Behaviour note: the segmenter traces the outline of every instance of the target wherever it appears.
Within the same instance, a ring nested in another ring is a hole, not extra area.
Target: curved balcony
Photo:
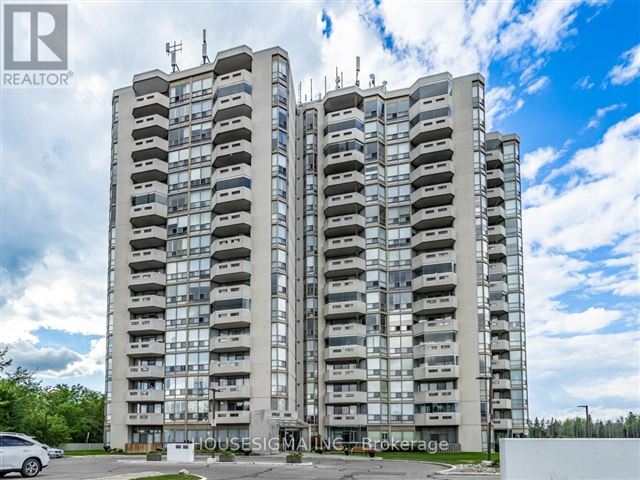
[[[356,171],[347,171],[349,172],[340,173],[327,176],[325,182],[324,192],[326,196],[338,195],[351,192],[355,192],[363,188],[365,183],[364,175],[360,172]]]
[[[166,274],[159,272],[144,272],[140,273],[134,273],[129,276],[129,289],[136,292],[153,291],[164,289],[166,285]]]
[[[419,299],[413,302],[413,314],[424,314],[426,315],[442,313],[449,313],[455,311],[457,308],[457,298],[454,296],[445,296],[441,297],[435,297]]]
[[[357,108],[349,108],[347,109],[341,110],[328,113],[325,116],[326,120],[327,120],[324,126],[325,128],[329,123],[333,123],[353,119],[357,119],[364,123],[364,112]]]
[[[141,118],[153,115],[159,115],[167,118],[169,111],[169,97],[157,92],[146,95],[140,96],[136,98],[132,111],[133,118]]]
[[[220,376],[235,376],[251,374],[251,360],[216,361],[215,360],[210,362],[210,374]]]
[[[426,252],[416,255],[412,259],[412,269],[414,270],[424,265],[444,263],[445,262],[456,262],[456,255],[454,250],[442,250],[440,251],[430,252]]]
[[[428,366],[424,365],[413,369],[414,380],[420,381],[429,380],[442,380],[459,378],[460,374],[458,365],[454,365]]]
[[[459,401],[460,397],[459,390],[430,390],[428,391],[418,391],[414,392],[414,401],[416,404],[435,403],[442,403],[455,402]]]
[[[165,139],[167,138],[169,126],[169,122],[167,117],[156,114],[155,114],[135,119],[132,128],[132,137],[136,140],[151,137],[159,137]]]
[[[366,358],[366,347],[358,345],[347,345],[349,346],[331,347],[324,348],[324,357],[326,361],[340,361],[364,359]]]
[[[134,183],[141,183],[154,181],[161,182],[166,182],[168,174],[168,166],[167,162],[156,158],[139,161],[134,163],[131,172],[131,178]]]
[[[356,276],[361,274],[366,270],[365,261],[364,259],[356,257],[345,257],[347,258],[330,259],[325,264],[325,276],[328,278],[339,277]]]
[[[460,412],[447,412],[445,413],[418,413],[414,414],[414,422],[416,426],[433,427],[437,427],[456,426],[461,424]]]
[[[366,284],[363,280],[353,279],[348,279],[346,280],[330,281],[326,283],[324,294],[326,295],[340,293],[350,292],[357,291],[364,292],[366,289]]]
[[[132,251],[129,256],[129,266],[136,271],[141,270],[162,269],[166,264],[166,251],[153,248],[149,249]]]
[[[421,187],[449,182],[452,180],[455,171],[453,161],[449,160],[440,162],[420,165],[413,170],[410,176],[411,182],[414,187]]]
[[[435,108],[450,107],[453,105],[453,99],[452,94],[448,93],[442,95],[426,97],[418,100],[410,107],[409,112],[409,118],[413,118],[421,112],[431,110]]]
[[[252,271],[251,262],[246,260],[236,260],[234,261],[228,261],[215,264],[211,269],[211,280],[216,283],[240,282],[250,280]]]
[[[156,202],[155,202],[130,207],[129,215],[130,221],[133,226],[137,228],[152,226],[156,226],[165,225],[167,217],[167,206]]]
[[[341,130],[336,132],[328,133],[324,138],[325,145],[329,145],[335,143],[350,141],[354,140],[364,144],[364,131],[356,128],[351,128],[349,129]]]
[[[340,152],[328,155],[325,156],[324,165],[324,174],[328,175],[353,170],[359,170],[364,167],[365,162],[364,153],[357,150],[350,150],[348,151]]]
[[[333,302],[325,304],[324,309],[324,313],[325,319],[330,320],[357,317],[366,314],[366,306],[365,302],[359,301],[349,301],[345,302]]]
[[[233,142],[216,145],[212,154],[214,167],[219,168],[243,163],[246,164],[251,164],[251,160],[253,155],[253,148],[251,142],[247,140],[239,140]]]
[[[236,117],[250,117],[253,109],[252,96],[246,92],[241,92],[239,93],[217,98],[213,106],[213,120],[216,122],[227,120]]]
[[[355,335],[360,336],[366,336],[366,326],[362,324],[356,323],[351,323],[347,324],[326,325],[324,332],[324,338],[334,337],[353,336]]]
[[[247,212],[235,212],[214,216],[212,223],[212,234],[217,237],[230,237],[240,235],[247,235],[251,232],[252,222],[251,214]]]
[[[324,373],[324,381],[328,383],[350,383],[363,381],[367,381],[367,370],[363,368],[355,368],[351,369],[327,369]]]
[[[164,318],[149,317],[151,318],[137,318],[129,320],[127,326],[127,332],[134,335],[157,334],[164,333],[166,329]]]
[[[140,365],[138,366],[129,366],[126,374],[126,378],[131,379],[160,379],[165,377],[165,371],[163,365]]]
[[[131,158],[135,161],[142,161],[157,158],[162,160],[166,160],[168,156],[168,140],[155,136],[135,141],[132,148]]]
[[[357,193],[344,193],[346,194],[337,195],[325,198],[325,216],[328,217],[344,215],[351,213],[356,213],[364,209],[365,201],[364,195]]]
[[[357,255],[366,249],[365,239],[360,236],[352,235],[346,237],[330,238],[325,240],[324,249],[324,253],[327,258],[351,255]]]
[[[430,142],[422,143],[412,148],[410,152],[410,159],[412,164],[416,166],[422,165],[427,163],[438,162],[445,160],[451,159],[454,149],[453,139],[447,138]]]
[[[365,229],[365,218],[361,215],[355,214],[336,217],[331,217],[326,219],[325,222],[324,231],[325,237],[339,237],[351,235],[357,235]]]
[[[242,335],[229,335],[213,337],[211,340],[211,351],[218,353],[224,352],[243,351],[251,349],[251,337],[247,333]]]
[[[445,138],[450,138],[453,132],[453,118],[446,116],[420,121],[410,129],[409,135],[412,142],[415,145],[425,142],[430,142]]]
[[[251,299],[252,297],[252,288],[247,285],[231,285],[227,286],[222,286],[211,289],[211,299],[213,303],[220,301],[242,299],[240,298]]]
[[[226,260],[236,258],[249,257],[251,250],[251,238],[244,235],[238,235],[238,236],[219,238],[213,241],[211,245],[211,253],[212,257],[221,260]]]
[[[441,184],[425,186],[415,190],[411,195],[411,201],[413,206],[418,209],[451,204],[455,195],[455,190],[452,183],[444,183]]]
[[[454,342],[444,342],[442,343],[436,343],[418,344],[413,347],[413,357],[415,358],[444,355],[457,355],[459,351],[458,344]]]
[[[152,357],[163,356],[165,352],[165,346],[163,342],[153,341],[147,341],[143,342],[128,343],[126,348],[126,352],[129,357]]]
[[[250,309],[229,309],[225,310],[215,311],[210,314],[210,326],[216,328],[222,329],[235,328],[243,328],[251,325],[251,313]]]
[[[452,228],[444,228],[440,229],[423,230],[417,233],[411,238],[411,246],[415,251],[451,248],[455,242],[456,236],[456,231]]]
[[[412,332],[414,336],[425,334],[447,332],[458,332],[458,322],[454,319],[444,319],[442,320],[435,320],[421,321],[413,324],[412,328]]]
[[[251,207],[252,197],[250,188],[242,186],[234,188],[217,191],[212,198],[213,212],[217,214],[223,214],[240,211],[249,211]]]
[[[165,245],[167,236],[166,228],[155,226],[135,229],[130,233],[129,242],[132,247],[138,249],[143,249]]]
[[[325,404],[352,404],[367,403],[367,392],[363,391],[348,391],[344,392],[327,392],[325,395]]]
[[[242,115],[241,117],[237,117],[215,123],[212,132],[213,143],[216,145],[242,140],[251,141],[252,120]]]
[[[426,293],[438,291],[446,291],[453,290],[457,285],[457,274],[452,272],[448,272],[446,273],[438,273],[421,275],[412,279],[412,290],[416,293]]]
[[[335,414],[333,415],[325,415],[325,425],[332,427],[361,427],[367,424],[367,414]]]
[[[241,163],[239,164],[216,168],[212,176],[212,185],[216,185],[219,181],[227,180],[239,177],[245,177],[251,180],[252,176],[252,167],[249,165]]]
[[[164,296],[153,294],[143,295],[130,297],[128,303],[128,310],[133,314],[142,314],[163,312],[166,307],[166,300]]]

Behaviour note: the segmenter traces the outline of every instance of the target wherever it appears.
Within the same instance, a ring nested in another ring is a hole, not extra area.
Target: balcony
[[[511,384],[510,379],[507,379],[502,378],[498,379],[493,379],[492,382],[492,386],[494,390],[507,390],[511,389]]]
[[[510,350],[510,345],[509,340],[501,339],[492,339],[491,342],[491,348],[492,352],[505,352]]]
[[[135,270],[147,270],[164,268],[166,261],[166,251],[153,248],[149,249],[132,251],[129,256],[129,266]]]
[[[157,159],[166,160],[168,155],[168,140],[156,136],[147,138],[141,140],[135,141],[133,146],[131,156],[134,161],[142,161],[157,158]]]
[[[451,182],[455,171],[453,161],[449,160],[440,162],[428,164],[424,164],[417,167],[412,171],[410,176],[411,182],[414,187],[420,187]]]
[[[236,424],[246,424],[250,423],[251,419],[250,411],[239,410],[237,411],[215,411],[215,425],[217,426],[221,425]]]
[[[425,293],[439,291],[448,291],[454,289],[457,285],[457,277],[456,273],[450,272],[445,273],[441,273],[422,275],[412,279],[412,288],[415,293]]]
[[[417,269],[425,265],[436,264],[440,264],[446,262],[456,262],[456,255],[454,250],[439,250],[441,251],[426,252],[413,256],[411,263],[413,270]]]
[[[502,170],[498,169],[490,169],[492,170],[487,170],[486,174],[487,188],[493,188],[501,186],[504,182],[504,174]]]
[[[492,301],[490,304],[490,309],[492,314],[499,314],[508,313],[508,310],[509,311],[507,302],[498,300],[500,301]]]
[[[357,257],[346,257],[348,258],[330,259],[325,264],[325,276],[328,278],[354,276],[361,275],[366,269],[365,260]]]
[[[351,255],[357,255],[364,251],[366,246],[364,237],[353,235],[351,236],[334,238],[330,238],[325,241],[324,248],[324,253],[327,258]]]
[[[450,138],[453,132],[453,118],[446,116],[422,121],[413,126],[410,130],[409,135],[412,142],[415,145],[426,142],[432,142],[436,140],[440,140],[446,138]]]
[[[133,314],[142,314],[163,312],[166,306],[166,300],[164,296],[152,294],[150,295],[145,295],[130,297],[128,303],[128,310]]]
[[[224,144],[241,140],[245,140],[251,143],[251,138],[252,122],[250,118],[242,116],[215,123],[212,132],[212,137],[214,145]]]
[[[364,144],[364,131],[356,128],[352,128],[350,129],[346,129],[326,134],[324,139],[325,145],[329,145],[335,143],[345,142],[350,141],[357,141]]]
[[[168,165],[165,161],[155,158],[134,163],[131,172],[131,178],[134,183],[141,183],[153,181],[166,182],[168,174]]]
[[[216,191],[212,198],[213,212],[217,214],[226,214],[239,211],[250,211],[252,200],[251,189],[243,186],[234,188]]]
[[[507,419],[503,418],[497,419],[494,418],[492,422],[495,430],[511,430],[512,428],[512,419]]]
[[[363,151],[353,150],[341,152],[328,155],[325,156],[324,169],[325,176],[327,175],[354,170],[359,170],[363,168],[365,161]]]
[[[167,235],[166,228],[155,226],[135,229],[130,233],[129,242],[132,247],[138,249],[148,249],[154,247],[164,246],[167,239]]]
[[[506,215],[504,207],[500,206],[495,206],[493,207],[488,207],[487,211],[489,223],[492,224],[504,222]]]
[[[506,264],[502,263],[490,263],[489,268],[489,275],[495,275],[500,274],[504,276],[507,275],[507,269]],[[489,246],[490,250],[491,246]]]
[[[365,181],[364,176],[362,173],[355,171],[346,172],[332,175],[326,177],[325,182],[324,192],[326,196],[338,195],[351,192],[355,192],[363,188]]]
[[[148,341],[144,342],[131,343],[127,344],[126,352],[129,357],[150,357],[163,356],[165,352],[165,346],[163,342],[153,341]]]
[[[438,380],[455,379],[460,376],[459,367],[460,366],[454,365],[428,366],[424,365],[413,369],[414,380]]]
[[[240,164],[240,163],[251,164],[251,160],[253,155],[253,148],[251,142],[247,140],[239,140],[234,142],[221,144],[216,146],[213,151],[213,167],[218,168]]]
[[[325,229],[324,231],[325,237],[335,237],[351,235],[358,235],[365,227],[365,218],[361,215],[352,214],[338,217],[327,218],[325,222]]]
[[[228,385],[226,386],[216,386],[217,392],[215,392],[215,400],[225,400],[248,399],[251,397],[251,389],[249,385]]]
[[[211,296],[212,302],[216,302],[230,300],[234,300],[244,298],[248,299],[252,298],[252,288],[247,285],[232,285],[228,286],[223,286],[217,287],[211,290]]]
[[[487,168],[492,169],[496,168],[500,168],[504,164],[504,160],[503,153],[499,150],[491,150],[486,152],[486,158]]]
[[[324,211],[326,217],[338,216],[352,213],[356,213],[363,209],[365,204],[365,200],[364,195],[357,193],[345,193],[347,194],[337,195],[325,198],[325,207]]]
[[[455,190],[452,183],[444,183],[442,184],[425,186],[415,190],[411,195],[411,202],[414,207],[418,209],[451,204],[455,195]]]
[[[128,390],[127,395],[127,402],[152,402],[156,403],[164,401],[164,390],[156,389],[146,389],[142,390]]]
[[[452,225],[455,219],[455,207],[452,205],[441,206],[418,210],[411,214],[411,224],[418,230],[447,227]]]
[[[511,409],[512,407],[511,399],[507,398],[494,398],[492,402],[492,405],[494,410]]]
[[[495,282],[490,282],[489,285],[490,293],[499,293],[503,295],[506,295],[508,291],[507,283],[504,281],[493,281]]]
[[[340,361],[364,359],[366,358],[366,346],[352,345],[351,346],[329,347],[325,348],[324,353],[325,361]]]
[[[416,358],[433,356],[444,355],[457,355],[459,351],[458,344],[454,342],[444,342],[440,343],[424,343],[413,346],[413,357]]]
[[[492,320],[490,325],[491,327],[491,331],[499,333],[508,332],[510,331],[509,322],[506,320]]]
[[[151,137],[158,137],[166,139],[169,127],[169,120],[164,116],[156,114],[135,119],[132,129],[132,137],[136,140]]]
[[[499,371],[509,371],[511,368],[509,359],[492,359],[492,370]]]
[[[144,366],[129,366],[127,372],[126,377],[129,379],[159,379],[164,378],[165,374],[164,366],[160,365],[150,365]]]
[[[127,413],[126,424],[134,426],[162,426],[164,422],[164,413]]]
[[[505,197],[504,189],[500,187],[496,187],[487,189],[488,205],[490,207],[499,205],[504,203]]]
[[[460,400],[459,390],[431,390],[427,391],[418,391],[414,392],[414,401],[416,404],[433,403],[439,403],[456,402]]]
[[[488,238],[489,242],[494,243],[498,243],[502,241],[506,238],[506,228],[502,225],[489,225],[488,228]]]
[[[215,328],[225,329],[232,328],[243,328],[251,325],[251,313],[250,309],[230,309],[228,310],[215,311],[210,314],[210,325]]]
[[[447,332],[458,332],[458,322],[454,319],[445,319],[441,320],[421,321],[413,324],[412,331],[414,336],[425,334]]]
[[[324,331],[324,337],[327,338],[332,337],[355,336],[366,336],[366,326],[362,324],[354,323],[345,324],[327,325]]]
[[[339,415],[325,415],[325,425],[332,427],[361,427],[367,424],[367,414],[341,414]]]
[[[221,260],[226,260],[236,258],[249,257],[251,250],[251,238],[244,235],[238,235],[238,236],[219,238],[213,241],[211,245],[211,251],[212,257]]]
[[[163,226],[166,224],[167,214],[167,206],[156,202],[149,203],[130,207],[129,215],[130,221],[133,226],[137,228],[152,226]]]
[[[355,368],[353,369],[329,369],[325,370],[324,377],[324,381],[328,383],[350,383],[362,381],[367,381],[367,370],[363,368]]]
[[[228,261],[215,264],[211,269],[211,279],[213,282],[220,283],[237,282],[246,281],[250,279],[252,271],[251,262],[246,260],[236,260],[234,261]]]
[[[421,112],[430,110],[436,108],[451,107],[453,104],[453,99],[451,94],[448,93],[443,95],[433,96],[417,100],[409,109],[409,119],[414,117]]]
[[[414,422],[416,426],[433,427],[438,427],[455,426],[460,425],[461,421],[459,412],[447,412],[445,413],[418,413],[414,414]]]
[[[247,212],[235,212],[230,214],[218,215],[213,218],[212,225],[212,234],[217,237],[227,237],[239,235],[247,235],[251,232],[252,222],[251,214]]]
[[[155,291],[166,288],[166,276],[164,273],[156,272],[145,272],[143,273],[139,273],[131,274],[129,278],[129,289],[136,292]]]
[[[457,308],[457,300],[455,296],[445,296],[441,297],[424,298],[413,302],[413,314],[423,314],[428,315],[433,314],[454,312]]]
[[[213,86],[213,91],[216,91],[220,88],[242,82],[252,84],[252,73],[245,69],[240,69],[223,75],[219,75],[215,80]]]
[[[349,391],[345,392],[327,392],[325,395],[325,404],[352,404],[367,403],[367,392],[363,391]]]
[[[212,184],[214,185],[222,180],[226,180],[236,178],[242,176],[251,179],[252,177],[252,166],[243,163],[239,164],[216,168],[212,176]]]
[[[217,98],[213,106],[213,118],[214,122],[218,122],[230,119],[236,117],[251,117],[251,113],[253,109],[252,96],[246,92],[241,92],[239,93]]]
[[[135,99],[135,103],[133,107],[132,112],[134,118],[141,118],[153,115],[159,115],[167,118],[169,111],[169,98],[165,95],[156,92],[148,95],[139,96]]]
[[[423,165],[427,163],[438,162],[452,158],[454,147],[453,140],[449,138],[439,140],[420,144],[411,149],[410,156],[411,163],[415,166]]]
[[[251,360],[235,360],[231,361],[210,361],[210,374],[220,376],[230,376],[247,375],[251,374]]]
[[[502,244],[489,244],[488,249],[489,261],[493,262],[497,261],[506,257],[506,246]]]
[[[411,245],[414,250],[418,251],[450,248],[454,245],[456,236],[455,230],[452,228],[442,228],[440,229],[433,229],[420,231],[413,236],[411,240]]]
[[[357,317],[366,313],[366,306],[365,302],[359,301],[348,301],[346,302],[333,302],[325,304],[324,309],[324,315],[326,319],[336,320],[339,319]]]
[[[129,320],[127,326],[127,332],[133,335],[140,335],[164,333],[165,331],[165,320],[162,318],[150,317],[148,318],[137,318]]]
[[[218,353],[221,352],[228,352],[250,350],[251,346],[251,338],[249,334],[244,335],[229,335],[213,337],[211,341],[211,351]]]
[[[364,112],[357,108],[351,108],[328,113],[325,117],[327,121],[324,126],[326,127],[327,124],[351,119],[355,119],[359,120],[364,123]]]
[[[366,289],[366,284],[363,280],[353,279],[344,280],[332,281],[326,283],[324,295],[349,292],[357,291],[364,292]]]

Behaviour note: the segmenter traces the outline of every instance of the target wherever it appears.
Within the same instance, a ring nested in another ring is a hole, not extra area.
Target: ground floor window
[[[137,427],[133,426],[132,429],[132,443],[150,444],[155,443],[162,443],[162,428],[157,428]]]

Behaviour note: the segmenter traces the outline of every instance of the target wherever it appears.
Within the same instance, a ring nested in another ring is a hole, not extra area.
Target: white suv
[[[48,466],[49,460],[46,448],[42,444],[31,438],[20,434],[0,432],[0,478],[11,472],[18,472],[24,477],[36,477],[42,469]]]

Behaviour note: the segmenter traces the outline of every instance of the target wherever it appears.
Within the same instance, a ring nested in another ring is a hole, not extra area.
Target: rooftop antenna
[[[340,89],[340,77],[337,65],[336,68],[336,75],[335,79],[336,85],[336,89]]]
[[[387,82],[385,79],[382,83],[382,89],[385,93],[387,89]]]
[[[313,85],[312,78],[310,78],[310,94],[309,96],[311,101],[313,101]]]
[[[343,73],[341,70],[340,75],[340,82],[342,88],[344,85]]]
[[[327,90],[327,77],[325,74],[324,79],[324,93],[326,96]]]
[[[369,75],[369,79],[370,79],[369,83],[369,87],[375,87],[375,73],[374,75],[373,73]]]
[[[303,103],[302,98],[301,88],[302,86],[302,82],[299,82],[298,89],[298,98],[301,105]]]
[[[360,70],[360,57],[358,56],[356,56],[356,76],[355,85],[359,87],[360,85],[359,78],[358,78]]]
[[[180,70],[177,64],[176,56],[177,52],[182,52],[182,42],[176,43],[178,42],[174,41],[172,46],[170,42],[166,42],[166,53],[171,56],[171,60],[172,72],[174,73]]]
[[[207,53],[206,29],[202,29],[202,63],[203,65],[211,62],[210,61],[210,60]]]

